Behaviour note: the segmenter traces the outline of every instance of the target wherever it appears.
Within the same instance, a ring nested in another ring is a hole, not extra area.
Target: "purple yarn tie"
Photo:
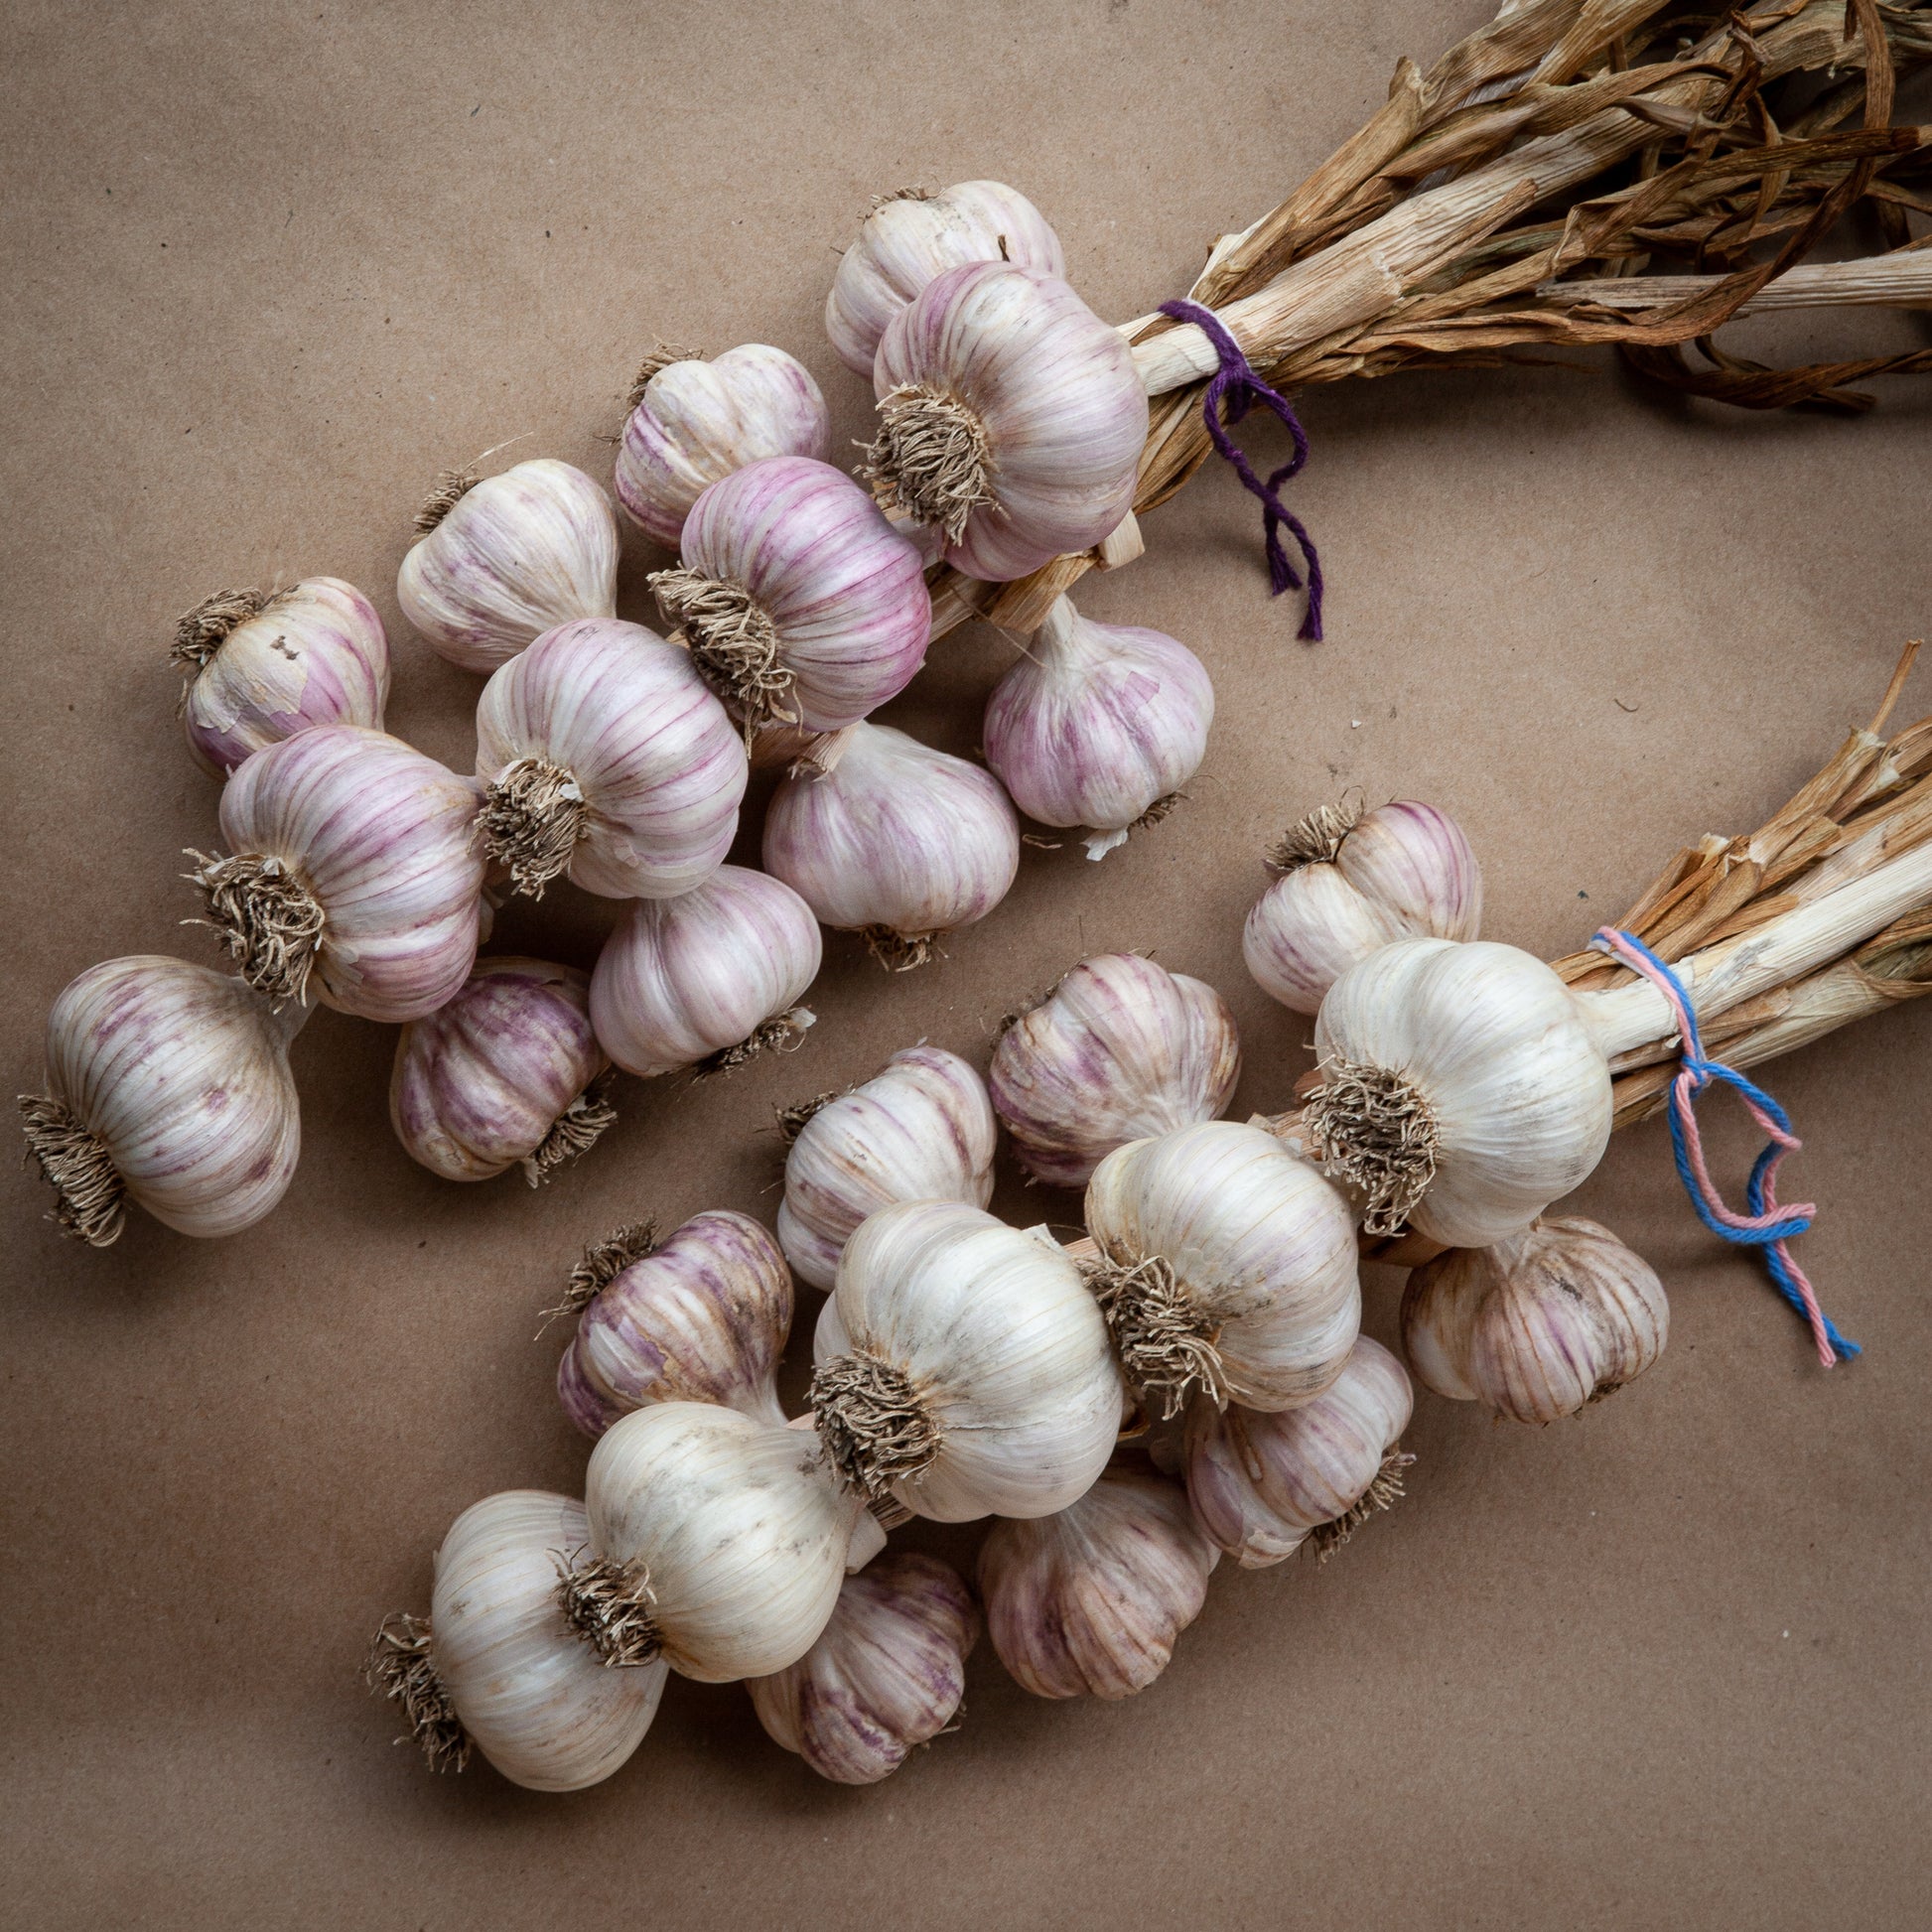
[[[1220,366],[1208,384],[1203,403],[1203,420],[1217,453],[1235,469],[1242,483],[1264,506],[1265,537],[1273,595],[1304,586],[1289,560],[1280,535],[1283,525],[1294,535],[1306,565],[1308,605],[1299,636],[1311,642],[1322,639],[1323,579],[1317,553],[1303,523],[1281,501],[1278,490],[1304,468],[1309,456],[1309,440],[1290,403],[1258,376],[1234,338],[1212,310],[1184,298],[1161,304],[1160,313],[1199,328],[1216,350]],[[1223,404],[1226,424],[1239,424],[1258,401],[1285,423],[1295,444],[1293,457],[1263,482],[1223,424]]]

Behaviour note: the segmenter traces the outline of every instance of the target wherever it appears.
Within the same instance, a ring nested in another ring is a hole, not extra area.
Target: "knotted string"
[[[1699,1217],[1710,1230],[1731,1244],[1758,1247],[1778,1292],[1808,1321],[1824,1366],[1861,1354],[1861,1345],[1842,1336],[1821,1309],[1812,1285],[1789,1251],[1788,1240],[1810,1229],[1816,1212],[1815,1203],[1780,1204],[1775,1195],[1776,1172],[1786,1154],[1801,1147],[1783,1107],[1738,1070],[1705,1056],[1695,1012],[1684,985],[1670,966],[1632,934],[1607,926],[1595,933],[1590,945],[1607,952],[1655,986],[1668,1002],[1676,1019],[1681,1044],[1681,1067],[1671,1085],[1669,1119],[1676,1170]],[[1748,1213],[1739,1215],[1725,1205],[1709,1171],[1695,1111],[1695,1098],[1716,1080],[1735,1089],[1768,1141],[1750,1172],[1746,1197]]]
[[[1220,365],[1208,385],[1203,402],[1203,420],[1217,453],[1234,468],[1244,486],[1264,505],[1265,538],[1273,595],[1304,586],[1289,560],[1279,533],[1285,525],[1295,538],[1307,568],[1308,607],[1299,634],[1304,640],[1320,641],[1323,580],[1317,553],[1304,525],[1282,502],[1278,490],[1301,471],[1309,458],[1309,440],[1291,404],[1256,373],[1239,345],[1211,309],[1189,300],[1177,299],[1163,304],[1160,313],[1199,328],[1216,351]],[[1223,423],[1239,424],[1257,401],[1269,409],[1288,427],[1295,448],[1292,458],[1263,483]]]

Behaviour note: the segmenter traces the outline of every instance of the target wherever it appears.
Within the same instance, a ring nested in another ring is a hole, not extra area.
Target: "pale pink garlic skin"
[[[993,1103],[1029,1175],[1049,1185],[1084,1187],[1105,1156],[1128,1143],[1220,1116],[1231,1098],[1242,1067],[1238,1035],[1231,1011],[1213,988],[1134,954],[1102,954],[1073,967],[1042,1003],[1011,1025],[995,1051],[988,1076]]]
[[[452,1000],[472,971],[482,930],[483,867],[473,829],[480,801],[475,784],[391,736],[359,727],[326,725],[252,755],[229,777],[218,808],[221,834],[229,853],[277,859],[293,871],[325,912],[311,980],[326,1005],[367,1020],[396,1025],[423,1017]]]
[[[822,394],[807,369],[784,351],[760,344],[739,345],[711,359],[686,358],[667,364],[654,375],[627,420],[615,466],[615,490],[622,511],[648,538],[676,550],[688,513],[705,490],[736,471],[764,459],[783,456],[824,458],[829,436],[829,416]]]
[[[752,1217],[726,1210],[708,1210],[691,1217],[654,1250],[616,1275],[582,1311],[575,1335],[558,1364],[558,1399],[574,1425],[588,1437],[598,1438],[622,1415],[656,1402],[691,1401],[719,1404],[769,1424],[784,1425],[773,1379],[790,1330],[793,1309],[792,1278],[772,1237]]]
[[[977,1577],[992,1644],[1011,1675],[1029,1692],[1041,1697],[1122,1699],[1146,1689],[1166,1668],[1179,1634],[1199,1613],[1219,1553],[1195,1523],[1180,1485],[1149,1468],[1110,1466],[1083,1498],[1055,1515],[1031,1521],[998,1520],[981,1547]]]
[[[274,597],[258,615],[237,624],[191,680],[181,704],[187,739],[196,761],[212,776],[223,777],[251,754],[321,724],[350,724],[381,730],[390,684],[390,656],[381,618],[367,598],[345,581],[326,577],[305,580]]]
[[[1279,1413],[1263,1413],[1196,1400],[1188,1410],[1184,1441],[1184,1475],[1193,1516],[1214,1544],[1246,1569],[1270,1567],[1294,1553],[1312,1531],[1345,1517],[1368,1492],[1408,1425],[1414,1405],[1408,1374],[1390,1351],[1365,1335],[1358,1338],[1339,1376],[1325,1391],[1301,1407]]]

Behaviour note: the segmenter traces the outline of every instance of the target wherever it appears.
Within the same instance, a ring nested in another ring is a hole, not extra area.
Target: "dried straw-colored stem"
[[[542,1141],[520,1165],[531,1187],[543,1184],[557,1169],[588,1152],[620,1117],[609,1096],[617,1075],[609,1068],[589,1084],[558,1117]]]
[[[408,1729],[396,1742],[416,1741],[432,1770],[461,1772],[466,1768],[473,1745],[433,1668],[430,1620],[398,1612],[380,1625],[364,1663],[363,1676],[371,1689],[400,1707]]]
[[[279,1005],[304,1000],[326,923],[326,912],[292,864],[273,856],[246,854],[223,857],[189,849],[185,855],[198,862],[196,870],[184,876],[203,892],[207,917],[185,923],[206,925],[214,931],[250,987]]]
[[[102,1142],[61,1102],[47,1095],[18,1097],[29,1152],[58,1197],[51,1216],[66,1232],[96,1247],[112,1246],[125,1226],[125,1184]]]
[[[905,1371],[874,1351],[862,1347],[820,1365],[812,1376],[807,1399],[826,1460],[848,1488],[871,1503],[889,1500],[896,1483],[916,1482],[941,1451],[945,1434]]]

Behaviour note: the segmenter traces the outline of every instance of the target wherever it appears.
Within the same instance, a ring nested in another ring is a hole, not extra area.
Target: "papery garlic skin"
[[[1130,510],[1149,420],[1147,399],[1124,337],[1099,319],[1064,282],[995,260],[966,265],[937,276],[887,328],[873,369],[882,429],[869,451],[867,477],[884,508],[945,529],[947,561],[971,577],[999,583],[1024,577],[1059,554],[1087,550],[1110,534]]]
[[[1184,1443],[1184,1475],[1193,1516],[1211,1541],[1245,1568],[1263,1568],[1282,1562],[1312,1536],[1323,1553],[1400,1494],[1396,1449],[1414,1411],[1410,1379],[1397,1358],[1370,1337],[1360,1336],[1338,1377],[1319,1396],[1300,1407],[1270,1415],[1231,1405],[1223,1412],[1203,1400],[1189,1406]]]
[[[1035,1179],[1058,1186],[1085,1186],[1101,1160],[1119,1146],[1218,1116],[1231,1100],[1242,1063],[1233,1015],[1215,989],[1134,954],[1103,954],[1072,967],[1040,1005],[1012,1023],[994,1052],[989,1078],[993,1101],[1021,1163]]]
[[[794,1045],[814,1019],[799,1003],[817,975],[823,954],[821,933],[810,907],[783,882],[752,869],[725,866],[683,896],[633,901],[606,940],[590,983],[590,1014],[606,1052],[627,1072],[647,1077],[695,1066],[729,1067],[763,1047]]]
[[[761,848],[765,869],[797,890],[823,924],[863,933],[883,962],[896,971],[923,963],[937,938],[986,916],[1005,897],[1017,876],[1020,852],[1019,820],[997,779],[965,760],[935,751],[895,729],[862,723],[849,728],[826,757],[830,769],[804,765],[778,785],[767,808]]]
[[[983,734],[987,760],[1024,814],[1048,827],[1093,827],[1087,854],[1096,861],[1125,841],[1130,830],[1173,797],[1201,765],[1214,709],[1212,684],[1200,660],[1179,641],[1150,628],[1101,624],[1083,618],[1063,595],[988,700]]]
[[[405,1027],[398,1041],[390,1088],[390,1122],[409,1156],[446,1179],[481,1182],[519,1165],[533,1186],[571,1156],[585,1151],[616,1118],[607,1102],[589,1091],[610,1066],[591,1027],[588,977],[573,969],[523,957],[481,959],[464,987],[442,1009]]]
[[[929,196],[914,190],[879,199],[863,222],[857,239],[842,255],[826,307],[826,331],[833,347],[847,367],[864,377],[872,374],[879,344],[892,320],[941,273],[967,263],[1006,260],[1041,275],[1063,279],[1066,267],[1059,239],[1031,202],[1010,187],[994,181],[968,181]]]
[[[67,1232],[102,1248],[119,1238],[130,1199],[177,1233],[214,1238],[248,1228],[275,1208],[291,1181],[300,1151],[300,1108],[287,1060],[288,1044],[307,1015],[299,1006],[280,1010],[237,979],[169,957],[148,955],[110,960],[81,972],[56,999],[47,1026],[45,1095],[20,1097],[29,1146],[60,1199],[53,1216]]]
[[[838,1262],[848,1238],[869,1215],[897,1200],[957,1200],[983,1209],[992,1196],[998,1128],[986,1083],[966,1060],[944,1049],[923,1044],[897,1052],[871,1080],[816,1107],[794,1138],[785,1163],[784,1197],[775,1222],[778,1238],[793,1269],[808,1285],[828,1292],[834,1287]]]
[[[911,1750],[949,1726],[964,1695],[964,1664],[979,1636],[980,1612],[965,1582],[951,1566],[933,1557],[902,1551],[884,1555],[844,1583],[832,1618],[807,1654],[782,1673],[751,1680],[747,1686],[760,1723],[773,1739],[830,1781],[856,1785],[876,1783],[897,1769]]]
[[[1295,1012],[1312,1015],[1339,974],[1385,944],[1415,936],[1466,941],[1478,938],[1482,900],[1480,870],[1465,836],[1450,816],[1427,804],[1398,800],[1353,817],[1344,807],[1325,807],[1301,822],[1276,846],[1270,860],[1282,873],[1251,908],[1244,926],[1243,954],[1252,975],[1265,992]]]
[[[396,591],[404,616],[440,655],[465,670],[490,674],[549,629],[576,619],[614,618],[619,541],[612,503],[599,483],[572,465],[539,458],[479,482],[456,476],[426,506],[418,526],[429,525],[403,559]]]
[[[1195,1523],[1180,1485],[1153,1471],[1116,1465],[1065,1510],[1036,1521],[995,1523],[981,1548],[977,1576],[993,1646],[1011,1675],[1028,1691],[1039,1697],[1123,1699],[1147,1688],[1167,1666],[1178,1635],[1198,1614],[1219,1553]]]
[[[1480,1401],[1498,1416],[1540,1425],[1574,1414],[1637,1377],[1661,1355],[1668,1339],[1669,1313],[1666,1294],[1653,1269],[1605,1228],[1582,1217],[1553,1217],[1486,1249],[1452,1249],[1411,1273],[1401,1309],[1403,1346],[1420,1381],[1450,1399]]]
[[[321,724],[351,724],[381,730],[390,684],[390,657],[381,619],[370,601],[347,582],[328,577],[304,580],[277,592],[226,591],[206,600],[178,622],[173,657],[186,678],[181,708],[190,751],[205,771],[222,778],[252,753]]]
[[[654,371],[627,419],[615,467],[615,492],[624,513],[648,538],[675,551],[691,508],[709,486],[756,462],[781,456],[824,458],[829,436],[829,415],[818,385],[802,364],[778,348],[750,343],[711,358],[679,357]]]
[[[673,1401],[721,1404],[773,1427],[786,1424],[774,1383],[794,1312],[791,1276],[771,1236],[752,1217],[727,1210],[707,1210],[686,1221],[660,1245],[637,1256],[604,1283],[583,1308],[574,1337],[559,1363],[557,1385],[563,1409],[586,1436],[600,1437],[621,1416],[654,1403]]]

